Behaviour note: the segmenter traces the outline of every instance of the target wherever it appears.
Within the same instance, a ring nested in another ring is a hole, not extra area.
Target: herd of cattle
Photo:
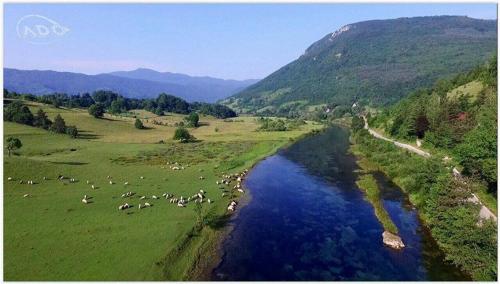
[[[248,169],[246,169],[240,173],[232,174],[222,174],[221,179],[216,181],[216,183],[222,191],[222,197],[230,195],[231,199],[234,197],[233,191],[235,190],[239,192],[244,193],[241,183],[248,172]],[[205,199],[208,204],[214,203],[212,199],[207,198],[207,193],[202,189],[187,198],[183,196],[178,197],[171,193],[163,193],[162,197],[170,203],[175,204],[179,207],[186,207],[188,203],[205,203]],[[79,182],[74,178],[70,178],[60,175],[56,178],[61,181],[69,181],[69,183],[74,183]],[[230,200],[227,209],[229,212],[235,211],[237,203],[235,200]],[[133,207],[134,206],[126,202],[118,206],[118,210],[125,210]],[[130,191],[121,195],[122,198],[132,198],[137,194]],[[144,204],[140,203],[138,205],[138,209],[141,209],[154,206],[148,202],[144,202]],[[90,196],[85,195],[81,201],[82,203],[87,204],[92,203]],[[90,185],[92,189],[99,189],[87,179],[86,184]],[[178,170],[183,169],[185,167],[171,166],[171,170]],[[108,175],[107,178],[110,185],[116,184],[112,181],[112,177]],[[161,198],[153,194],[150,198],[156,200],[161,199]],[[32,180],[27,180],[27,184],[32,185],[37,184]],[[150,199],[145,196],[140,196],[139,200]],[[8,177],[7,181],[14,181],[13,177]],[[124,186],[129,186],[129,181],[124,182]],[[30,194],[24,194],[23,197],[30,197]],[[144,176],[140,176],[140,180],[144,180]],[[20,180],[19,183],[24,184],[24,180]],[[226,185],[230,187],[229,191],[226,189]],[[204,176],[200,176],[199,179],[203,180]],[[43,177],[44,182],[48,177]],[[232,184],[234,184],[231,189]]]

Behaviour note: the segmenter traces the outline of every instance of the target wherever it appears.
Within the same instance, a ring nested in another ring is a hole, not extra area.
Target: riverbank
[[[213,221],[211,221],[201,229],[188,236],[180,242],[178,247],[165,257],[164,264],[164,279],[175,280],[200,281],[210,280],[213,269],[218,266],[222,258],[222,246],[226,237],[230,234],[233,229],[231,221],[238,217],[240,210],[251,201],[251,194],[243,182],[243,188],[246,193],[235,198],[238,203],[237,210],[233,213],[227,213],[227,204],[219,205],[215,214]],[[236,172],[246,169],[252,170],[254,166],[264,159],[291,145],[297,141],[321,131],[322,128],[315,128],[292,139],[275,141],[277,142],[266,151],[262,151],[259,153],[247,153],[247,157],[252,157],[244,162],[244,165],[230,170]],[[174,263],[182,263],[184,259],[189,262],[185,271],[182,278],[175,277],[179,270]]]
[[[373,171],[381,171],[388,177],[408,195],[411,202],[420,211],[422,219],[429,228],[435,240],[446,255],[446,259],[463,270],[475,280],[493,280],[497,278],[496,261],[496,227],[494,223],[489,221],[479,227],[477,226],[479,211],[479,206],[464,201],[470,193],[470,188],[465,188],[458,193],[454,181],[438,161],[432,158],[424,158],[408,153],[389,142],[381,141],[371,137],[367,130],[360,130],[352,136],[351,152],[360,158],[358,163],[363,169]]]

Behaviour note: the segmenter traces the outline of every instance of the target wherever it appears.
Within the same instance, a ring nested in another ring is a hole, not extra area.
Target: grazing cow
[[[141,196],[140,199],[141,200],[145,199],[147,197],[145,196]]]
[[[143,205],[146,207],[150,207],[153,206],[149,203],[147,202]]]
[[[23,197],[25,198],[31,196],[28,194],[24,194]]]
[[[47,179],[44,175],[43,180],[47,180]]]
[[[154,195],[153,194],[152,199],[158,199],[158,197]]]
[[[90,188],[95,189],[95,186],[93,185],[90,186],[92,187]]]
[[[200,176],[199,179],[202,180],[205,178],[202,176]]]
[[[200,193],[198,193],[197,195],[201,200],[203,197],[204,196]]]
[[[141,209],[142,207],[141,203],[140,205],[139,203],[138,208]]]
[[[237,190],[242,193],[244,193],[244,190],[240,188],[237,189]]]
[[[87,199],[83,198],[85,199],[82,199],[82,201],[85,205],[86,204],[88,203]]]
[[[12,177],[8,177],[8,181],[11,181],[12,179]]]
[[[113,181],[109,181],[109,184],[112,185],[113,183]]]
[[[202,190],[200,190],[200,193],[204,194],[205,192]]]
[[[226,195],[226,193],[222,193],[222,197],[225,197]]]
[[[143,175],[142,177],[141,175],[140,179],[144,179]]]
[[[179,207],[185,207],[185,205],[184,204],[179,202],[177,205]]]
[[[207,199],[207,202],[210,204],[213,202],[209,199]]]
[[[86,182],[88,185],[90,183],[88,179]]]
[[[128,185],[129,183],[130,182],[125,182],[124,185]]]

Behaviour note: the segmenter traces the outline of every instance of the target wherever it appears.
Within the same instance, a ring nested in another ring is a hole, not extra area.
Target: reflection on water
[[[407,247],[400,252],[383,246],[381,237],[383,229],[375,217],[372,206],[363,199],[363,193],[355,186],[356,166],[354,158],[348,154],[348,131],[338,127],[333,127],[323,133],[303,139],[280,153],[268,158],[257,165],[246,178],[245,185],[250,190],[252,198],[249,204],[242,208],[234,222],[234,229],[224,244],[224,254],[221,264],[213,271],[213,279],[218,280],[447,280],[466,279],[459,271],[444,263],[442,255],[426,231],[422,228],[416,212],[407,201],[399,189],[379,174],[374,175],[381,187],[384,205],[397,226]]]

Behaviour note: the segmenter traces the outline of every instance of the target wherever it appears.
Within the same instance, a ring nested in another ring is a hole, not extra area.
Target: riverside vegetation
[[[448,81],[438,81],[433,89],[418,91],[394,106],[382,112],[373,114],[369,118],[370,126],[375,125],[395,137],[410,141],[419,137],[433,154],[431,158],[425,158],[405,151],[388,142],[373,138],[363,126],[362,118],[357,117],[353,118],[353,152],[360,157],[359,165],[365,170],[381,170],[407,193],[411,201],[419,210],[422,218],[431,231],[434,238],[446,254],[446,259],[458,266],[477,280],[495,280],[497,276],[497,229],[495,221],[479,219],[479,205],[468,201],[472,193],[478,194],[491,209],[496,210],[496,178],[496,95],[496,57],[487,65],[481,66],[466,74],[460,75]],[[465,182],[452,177],[451,168],[455,165],[463,169]],[[481,87],[470,90],[471,83],[479,82]]]

